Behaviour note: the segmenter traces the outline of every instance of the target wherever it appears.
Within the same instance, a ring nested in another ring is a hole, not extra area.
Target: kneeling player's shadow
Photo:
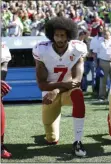
[[[59,143],[55,145],[50,145],[50,144],[48,145],[45,139],[45,135],[42,135],[38,136],[33,136],[34,138],[35,145],[36,144],[39,146],[45,147],[39,150],[41,150],[40,155],[40,156],[42,155],[55,157],[57,161],[62,161],[66,160],[64,161],[69,161],[73,159],[74,157],[74,155],[72,155],[72,144],[61,144]]]
[[[69,144],[65,144],[61,145],[63,144],[59,145],[61,144],[55,145],[47,145],[45,141],[44,140],[44,135],[39,135],[41,136],[32,136],[34,139],[34,143],[28,143],[24,144],[26,143],[12,144],[6,144],[7,148],[9,149],[13,156],[13,159],[17,159],[21,160],[22,158],[22,160],[29,159],[36,157],[38,157],[38,159],[42,157],[42,156],[53,157],[56,159],[54,160],[61,161],[63,159],[67,161],[71,160],[72,158],[71,154],[70,150],[71,152],[71,146],[73,146]],[[40,160],[39,162],[41,162]]]

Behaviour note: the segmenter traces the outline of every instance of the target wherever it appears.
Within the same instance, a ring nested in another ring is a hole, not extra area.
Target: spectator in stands
[[[70,10],[70,18],[76,23],[80,22],[80,17],[77,12],[78,11],[74,10],[74,9],[71,5]]]
[[[31,19],[29,19],[28,12],[26,11],[24,11],[24,19],[22,20],[23,26],[23,36],[30,36],[31,35],[31,31],[30,27],[31,23]]]
[[[108,76],[110,77],[110,81],[111,79],[111,31],[110,33],[109,29],[105,29],[104,32],[104,39],[100,42],[99,43],[97,49],[95,50],[98,55],[99,61],[99,65],[102,69],[104,72],[104,78],[103,76],[100,80],[100,84],[99,95],[100,101],[104,101],[107,98],[106,87]]]
[[[81,29],[79,32],[79,35],[78,40],[82,41],[83,42],[84,42],[86,33],[86,31]]]
[[[18,17],[17,13],[14,13],[13,16],[13,20],[9,22],[8,26],[7,24],[8,32],[8,36],[21,36],[22,34],[23,26],[21,22],[19,17]]]
[[[49,11],[46,11],[45,15],[46,15],[45,19],[45,23],[47,23],[47,21],[51,19],[51,15]]]
[[[23,10],[21,9],[19,10],[18,11],[18,17],[20,18],[21,22],[22,22],[24,18],[24,14],[25,15]]]
[[[86,43],[88,51],[88,53],[85,59],[84,66],[84,72],[82,82],[82,87],[83,91],[85,91],[86,93],[88,86],[88,82],[87,77],[90,71],[91,71],[91,75],[92,79],[91,78],[92,83],[91,81],[92,91],[94,90],[94,75],[95,69],[94,56],[91,52],[90,49],[90,45],[92,38],[90,35],[91,31],[88,31],[87,29],[85,36],[84,42]]]
[[[92,53],[96,51],[95,49],[97,49],[98,44],[103,38],[103,33],[104,27],[100,25],[98,26],[96,27],[98,28],[96,28],[98,32],[96,36],[91,39],[90,46],[90,50],[93,56],[94,55],[96,55]],[[94,57],[99,58],[97,56]]]
[[[13,17],[13,15],[10,10],[9,11],[6,4],[4,4],[1,8],[1,26],[2,24],[1,29],[1,35],[3,36],[7,36],[8,35],[8,31],[7,26],[12,19]]]
[[[78,28],[81,28],[79,29],[83,28],[88,29],[88,26],[85,20],[84,19],[84,15],[80,15],[80,21],[76,24],[78,24]]]
[[[103,26],[104,24],[103,20],[99,18],[98,13],[96,11],[92,17],[91,24],[92,27],[91,36],[93,36],[93,37],[97,35],[98,31],[98,28],[97,27],[101,25]]]
[[[31,36],[37,36],[39,33],[39,26],[40,22],[38,18],[38,15],[37,14],[33,14],[32,19],[31,25],[30,26],[31,32]]]
[[[94,77],[94,72],[96,72],[96,70],[99,66],[98,59],[98,54],[93,53],[96,51],[96,50],[98,46],[98,43],[102,41],[103,39],[103,28],[104,30],[103,26],[98,26],[97,28],[98,34],[94,37],[91,39],[89,50],[90,50],[90,54],[87,58],[87,59],[85,60],[90,61],[89,64],[89,69],[92,64],[93,74],[92,78],[93,80],[93,90],[96,96],[98,97],[99,91],[99,89],[100,77]]]
[[[7,37],[7,24],[9,23],[7,23],[5,18],[4,20],[2,16],[1,21],[1,36],[5,37],[6,35]]]

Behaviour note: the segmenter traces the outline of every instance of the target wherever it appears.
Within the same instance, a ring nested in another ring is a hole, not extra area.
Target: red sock
[[[74,131],[74,142],[77,141],[81,141],[83,134],[84,123],[85,111],[85,107],[83,94],[81,90],[80,89],[76,89],[71,92],[71,97],[73,105],[72,115],[73,117],[73,121],[74,125],[73,123]]]
[[[76,89],[72,91],[71,94],[71,98],[73,105],[73,107],[72,116],[76,118],[84,118],[85,116],[85,110],[84,97],[82,91],[80,89]]]

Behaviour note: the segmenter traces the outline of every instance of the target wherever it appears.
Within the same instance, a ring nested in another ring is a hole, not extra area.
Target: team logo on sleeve
[[[74,56],[74,54],[70,56],[70,61],[73,61],[74,59],[75,54]]]
[[[70,56],[70,60],[73,61],[73,56]]]

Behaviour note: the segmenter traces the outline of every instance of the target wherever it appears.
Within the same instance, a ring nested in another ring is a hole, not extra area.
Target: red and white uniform
[[[75,118],[79,118],[80,121],[75,120],[76,124],[74,124],[75,126],[75,135],[76,133],[75,141],[77,140],[81,140],[82,133],[83,129],[83,125],[85,114],[85,108],[83,96],[82,91],[79,89],[74,89],[73,91],[71,90],[65,92],[59,95],[60,94],[57,95],[56,100],[51,103],[51,105],[49,104],[50,105],[43,104],[42,109],[42,118],[45,130],[46,136],[46,141],[50,144],[56,144],[59,140],[59,132],[60,126],[59,128],[60,123],[61,109],[62,106],[69,105],[73,106],[72,113],[72,117]],[[42,61],[45,65],[48,71],[48,77],[47,81],[51,82],[64,81],[70,81],[72,78],[71,71],[72,67],[76,64],[81,57],[85,57],[87,53],[87,46],[82,42],[78,40],[73,40],[71,41],[70,41],[67,49],[65,53],[61,56],[55,52],[52,46],[52,42],[48,41],[48,42],[41,43],[37,45],[33,48],[33,55],[36,60]],[[79,134],[80,137],[78,137],[77,133],[81,128],[81,130]],[[43,92],[42,95],[43,96],[48,92]],[[79,126],[79,130],[78,129]]]
[[[53,82],[62,81],[70,81],[72,79],[71,72],[72,67],[75,65],[80,58],[82,56],[86,56],[87,52],[87,48],[86,44],[78,40],[73,40],[69,42],[69,45],[65,53],[61,56],[58,55],[54,50],[52,46],[52,42],[48,41],[49,42],[43,42],[36,45],[33,49],[33,57],[37,60],[42,61],[45,65],[48,71],[48,77],[47,81]]]

